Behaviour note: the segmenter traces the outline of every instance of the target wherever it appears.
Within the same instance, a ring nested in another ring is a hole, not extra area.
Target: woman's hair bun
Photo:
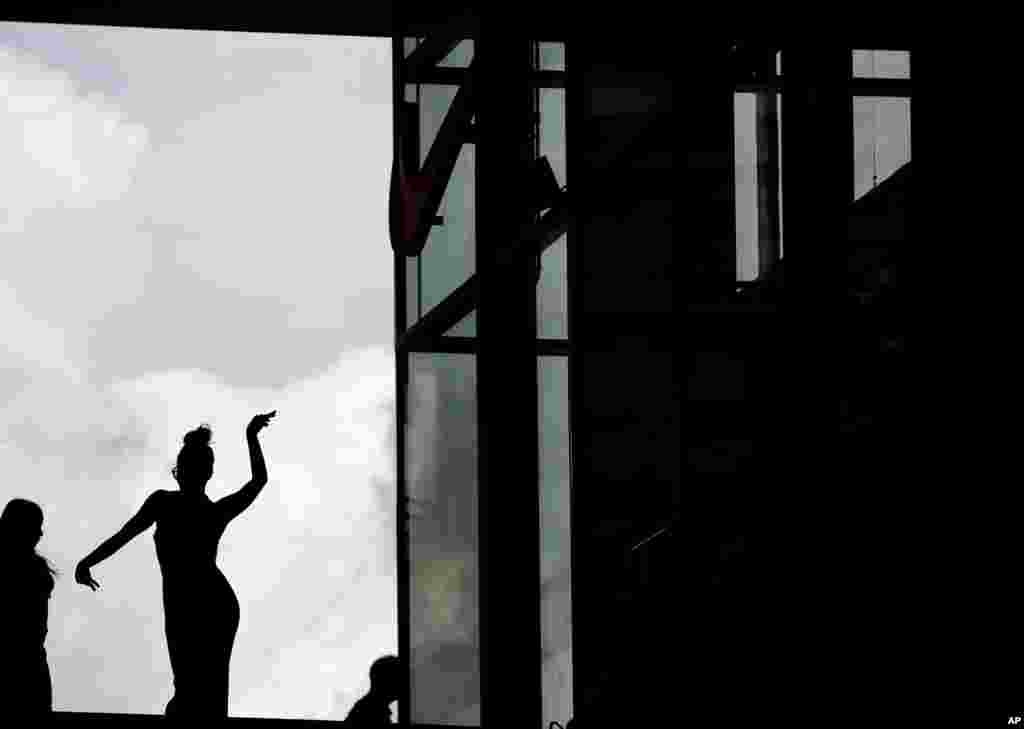
[[[184,435],[184,445],[187,447],[208,447],[212,436],[212,431],[208,425],[202,425]]]

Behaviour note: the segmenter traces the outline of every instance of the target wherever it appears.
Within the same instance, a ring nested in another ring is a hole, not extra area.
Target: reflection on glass
[[[756,95],[752,93],[736,93],[734,97],[735,194],[737,279],[741,281],[754,281],[758,274],[758,199],[757,176],[756,121]]]
[[[568,357],[538,357],[541,569],[541,610],[543,727],[556,720],[564,724],[572,714],[571,608],[570,511],[570,448],[568,410]]]
[[[460,42],[437,66],[450,67],[465,68],[469,66],[472,60],[474,51],[474,41],[471,39],[467,39]]]
[[[853,50],[853,75],[858,78],[893,79],[910,79],[910,53],[905,51],[869,50]]]
[[[445,336],[462,337],[475,337],[477,333],[476,330],[476,311],[472,311],[449,330],[445,334]]]
[[[463,144],[456,164],[444,194],[438,213],[444,221],[432,227],[421,255],[421,292],[423,312],[428,312],[468,279],[475,269],[475,146]]]
[[[855,200],[882,182],[911,159],[910,140],[910,98],[854,97],[854,126]]]
[[[540,131],[539,154],[547,157],[560,187],[567,185],[566,172],[565,115],[565,89],[543,88],[539,90],[540,124]]]
[[[418,282],[419,274],[419,257],[412,258],[408,257],[405,259],[406,271],[405,275],[406,281],[406,328],[410,327],[418,321],[420,317],[420,311],[419,288]]]
[[[537,336],[541,338],[564,339],[568,337],[567,322],[567,237],[564,233],[549,247],[543,252],[541,260],[541,273],[537,288]]]
[[[778,139],[778,190],[779,208],[778,212],[779,222],[779,255],[780,259],[784,257],[783,208],[783,194],[784,192],[782,183],[783,175],[783,165],[782,128],[782,94],[776,94]]]
[[[454,98],[458,91],[458,86],[425,84],[420,86],[420,138],[421,142],[420,159],[425,160]]]
[[[539,50],[539,69],[546,71],[565,71],[565,43],[557,42],[538,42]]]
[[[411,690],[410,718],[412,722],[465,726],[480,725],[480,706],[477,566],[478,562],[477,511],[477,428],[475,356],[463,354],[413,354],[410,359],[408,391],[406,481],[409,504],[409,535]]]

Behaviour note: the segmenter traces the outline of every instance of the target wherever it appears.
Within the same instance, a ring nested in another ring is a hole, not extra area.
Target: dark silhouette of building
[[[808,659],[796,680],[784,665],[808,634],[828,646],[836,632],[865,639],[880,621],[865,618],[866,593],[851,588],[841,604],[854,619],[826,620],[819,586],[828,578],[819,558],[885,468],[903,472],[906,457],[895,438],[910,418],[905,357],[906,246],[911,232],[909,163],[862,195],[857,189],[854,99],[909,99],[911,79],[857,76],[854,50],[912,51],[910,36],[880,23],[844,38],[765,26],[745,37],[727,21],[668,20],[675,13],[656,4],[581,12],[577,6],[437,3],[377,3],[328,16],[252,10],[244,17],[212,8],[186,16],[154,10],[81,9],[58,19],[90,23],[370,35],[394,39],[394,160],[390,191],[390,240],[395,253],[395,326],[398,393],[399,655],[404,667],[398,719],[415,725],[522,726],[628,718],[632,725],[722,725],[806,700],[804,677],[820,665]],[[756,278],[738,279],[736,94],[754,94],[756,102]],[[853,571],[839,577],[862,587],[875,578]],[[868,561],[880,557],[877,545],[859,543]],[[830,425],[839,399],[840,437]],[[684,77],[682,99],[675,99],[676,75]]]

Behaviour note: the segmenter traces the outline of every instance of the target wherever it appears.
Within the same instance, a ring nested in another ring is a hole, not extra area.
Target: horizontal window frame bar
[[[908,79],[879,79],[855,78],[847,82],[847,89],[851,96],[856,96],[910,98],[912,94],[912,81]],[[784,94],[787,83],[783,77],[777,76],[761,80],[754,79],[746,80],[739,80],[734,83],[734,93],[762,93],[771,92]],[[790,80],[789,84],[795,88],[801,88],[807,85]]]
[[[399,339],[396,347],[399,355],[413,351],[440,337],[476,309],[479,295],[479,281],[477,273],[473,273],[468,279],[409,328]],[[526,248],[533,246],[533,254],[540,255],[568,230],[571,217],[568,208],[567,192],[562,191],[560,202],[543,216],[541,220],[526,227],[500,255],[501,258],[527,253]]]
[[[476,354],[478,347],[478,337],[448,336],[441,336],[421,339],[413,343],[404,355],[429,353],[450,354]],[[568,339],[559,339],[537,338],[535,342],[535,356],[567,357],[571,351]]]
[[[402,78],[405,84],[460,86],[465,82],[468,68],[435,66],[417,69],[408,73]],[[539,88],[566,88],[568,74],[564,71],[548,70],[534,70],[529,75],[529,81],[532,86]]]

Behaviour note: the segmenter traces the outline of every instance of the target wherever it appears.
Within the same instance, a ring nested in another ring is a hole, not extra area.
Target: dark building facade
[[[585,30],[575,12],[555,7],[544,15],[490,3],[468,11],[459,4],[383,5],[327,19],[208,13],[176,18],[99,8],[57,20],[110,24],[374,35],[393,38],[394,152],[389,235],[395,254],[395,327],[398,415],[400,656],[409,669],[399,719],[415,726],[538,727],[576,717],[577,726],[675,725],[708,709],[721,720],[752,716],[767,690],[795,607],[779,576],[784,532],[801,529],[793,504],[804,509],[828,472],[832,489],[853,488],[890,457],[890,439],[907,417],[901,408],[904,306],[900,295],[910,223],[910,45],[904,38],[881,34],[841,39],[732,38],[723,25],[681,37],[644,14],[589,18]],[[906,121],[872,127],[875,139],[907,135],[902,159],[868,181],[858,160],[858,98],[906,102]],[[751,94],[752,209],[738,212],[737,98]],[[867,51],[901,52],[892,75],[857,71]],[[830,424],[840,400],[840,444]],[[685,77],[682,100],[674,97],[679,73]]]

